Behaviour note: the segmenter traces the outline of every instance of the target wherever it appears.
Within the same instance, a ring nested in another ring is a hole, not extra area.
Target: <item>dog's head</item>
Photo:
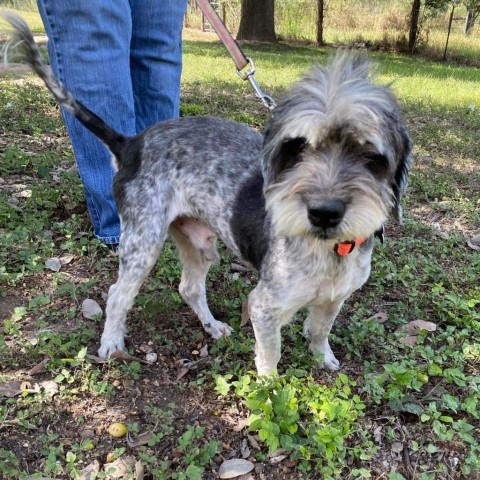
[[[312,236],[324,240],[346,241],[371,235],[380,228],[392,211],[401,220],[401,199],[406,187],[411,160],[411,142],[401,116],[397,102],[389,88],[373,83],[370,77],[371,66],[361,54],[346,51],[338,53],[326,68],[318,67],[291,88],[272,113],[264,135],[263,162],[264,187],[267,209],[271,215],[276,235]]]

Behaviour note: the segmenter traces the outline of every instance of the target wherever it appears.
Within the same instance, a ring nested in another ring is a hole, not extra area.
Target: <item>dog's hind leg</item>
[[[206,332],[216,339],[229,335],[234,330],[228,325],[215,319],[210,311],[207,303],[205,282],[208,271],[212,263],[218,260],[218,256],[215,245],[216,237],[207,227],[194,218],[185,218],[178,219],[170,226],[170,234],[177,246],[179,257],[183,265],[182,275],[179,290],[182,297],[199,318]]]
[[[335,319],[344,301],[337,301],[335,302],[323,303],[320,305],[311,305],[309,308],[309,315],[305,321],[304,326],[304,334],[310,335],[311,339],[309,348],[314,353],[323,353],[323,365],[326,370],[338,370],[340,366],[340,362],[336,358],[329,344],[328,337]]]
[[[124,338],[126,331],[126,316],[134,301],[142,284],[155,264],[167,235],[166,228],[162,227],[157,230],[155,228],[155,222],[151,222],[147,225],[140,225],[136,224],[134,229],[123,225],[119,249],[120,268],[117,282],[110,287],[108,297],[106,309],[106,320],[104,329],[101,339],[101,346],[98,353],[102,358],[108,358],[113,351],[125,349]]]

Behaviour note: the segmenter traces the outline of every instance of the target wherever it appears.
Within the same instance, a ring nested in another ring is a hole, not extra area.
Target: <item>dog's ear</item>
[[[406,190],[408,183],[408,178],[413,159],[411,155],[412,142],[405,128],[400,133],[401,139],[399,143],[400,159],[393,180],[392,188],[394,195],[394,200],[393,213],[398,223],[402,223],[403,214],[401,203],[402,197]]]
[[[294,138],[290,138],[286,139],[277,147],[275,152],[269,157],[268,174],[268,183],[272,183],[276,181],[283,172],[292,168],[300,162],[307,143],[306,139],[303,137],[298,137]]]

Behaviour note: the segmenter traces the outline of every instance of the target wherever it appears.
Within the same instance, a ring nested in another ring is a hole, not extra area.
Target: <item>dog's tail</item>
[[[22,18],[9,12],[2,11],[0,14],[12,27],[8,32],[10,39],[3,48],[4,61],[6,62],[8,50],[12,48],[18,51],[23,59],[36,74],[41,78],[56,100],[61,105],[70,113],[74,116],[88,129],[106,145],[115,157],[119,158],[122,148],[126,142],[126,137],[119,133],[109,126],[99,117],[78,101],[54,75],[50,66],[46,64],[29,28]]]

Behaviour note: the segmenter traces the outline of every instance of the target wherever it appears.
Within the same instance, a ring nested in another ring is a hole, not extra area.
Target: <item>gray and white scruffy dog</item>
[[[31,67],[43,80],[58,102],[104,142],[111,151],[117,171],[113,187],[121,222],[120,264],[118,281],[110,287],[106,310],[106,322],[99,353],[103,358],[124,347],[126,316],[143,282],[154,265],[168,235],[175,241],[183,268],[179,292],[198,316],[205,330],[214,338],[229,335],[233,329],[212,316],[206,301],[205,281],[210,265],[218,259],[215,243],[218,237],[243,260],[250,263],[259,272],[259,282],[249,296],[249,310],[256,337],[256,364],[259,374],[267,374],[276,369],[281,353],[281,327],[289,322],[299,309],[307,306],[310,312],[304,328],[311,336],[310,350],[324,354],[325,368],[336,369],[340,366],[329,345],[328,334],[344,301],[368,279],[375,232],[379,231],[391,212],[401,215],[400,201],[405,189],[411,161],[411,144],[396,101],[389,88],[372,83],[369,64],[358,54],[346,52],[338,53],[327,67],[317,67],[291,88],[272,113],[263,135],[242,124],[212,117],[191,117],[163,122],[134,137],[126,137],[116,132],[74,98],[54,76],[43,60],[25,23],[17,17],[7,14],[6,18],[13,27],[13,39]]]

